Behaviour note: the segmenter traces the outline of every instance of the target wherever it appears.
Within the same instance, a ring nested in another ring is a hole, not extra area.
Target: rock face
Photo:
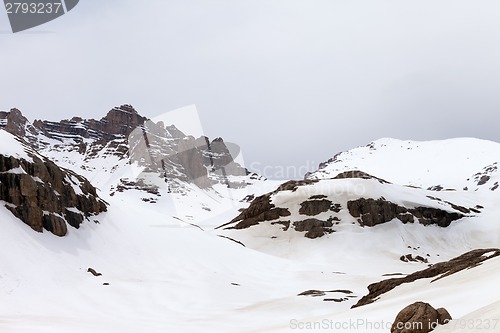
[[[424,302],[419,301],[409,305],[399,312],[395,319],[391,328],[391,333],[427,333],[432,331],[439,325],[446,324],[451,318],[447,310],[443,308],[437,310],[429,304]]]
[[[99,120],[89,119],[83,119],[78,117],[74,117],[70,120],[63,120],[59,122],[55,122],[43,120],[35,120],[33,124],[39,131],[48,137],[56,139],[62,139],[70,137],[77,141],[82,141],[83,138],[101,139],[107,141],[119,138],[125,138],[136,128],[144,124],[146,118],[139,115],[137,111],[130,105],[125,104],[114,108],[107,113],[107,115]]]
[[[448,311],[444,308],[439,308],[436,310],[438,314],[438,321],[440,325],[442,325],[447,324],[450,320],[451,322],[452,318]]]
[[[315,196],[317,197],[312,197],[308,200],[301,203],[300,206],[299,212],[301,215],[314,216],[327,211],[330,210],[333,204],[330,200],[326,199],[321,196]]]
[[[113,155],[122,160],[126,159],[145,167],[145,172],[162,174],[172,192],[182,192],[182,187],[178,181],[192,183],[201,188],[208,188],[217,183],[224,183],[229,187],[238,188],[246,186],[245,176],[257,178],[233,160],[239,152],[238,146],[224,142],[220,137],[211,141],[205,136],[196,139],[184,133],[171,124],[156,123],[139,114],[131,105],[126,104],[114,108],[99,120],[76,117],[59,121],[35,120],[32,126],[17,108],[7,112],[0,112],[0,127],[13,134],[24,138],[32,147],[49,156],[54,156],[53,152],[56,151],[62,155],[75,151],[82,155],[83,164],[80,168],[88,171],[88,165],[92,165],[92,160]],[[227,176],[242,176],[241,181],[235,180],[229,181]],[[72,164],[75,156],[67,156]],[[54,144],[54,139],[61,143]]]
[[[369,304],[375,302],[379,297],[381,295],[388,292],[398,286],[405,283],[410,283],[420,279],[426,279],[436,277],[432,282],[463,270],[475,267],[479,265],[484,261],[495,257],[500,256],[500,249],[476,249],[448,261],[437,263],[425,269],[400,278],[394,278],[388,279],[375,283],[369,285],[368,288],[369,293],[361,298],[352,308]]]
[[[331,233],[334,231],[330,228],[334,225],[332,221],[323,221],[315,218],[312,218],[301,221],[298,221],[293,223],[296,231],[306,231],[304,236],[312,239],[317,238],[329,233]]]
[[[232,223],[236,222],[238,223],[234,226],[228,229],[244,229],[257,224],[264,221],[271,221],[283,217],[289,216],[290,212],[286,209],[282,208],[277,208],[274,204],[270,203],[270,194],[266,194],[258,197],[253,200],[249,208],[246,209],[240,214],[227,224],[219,227],[220,228]]]
[[[0,119],[3,123],[5,130],[13,134],[20,136],[25,136],[26,132],[25,125],[27,124],[27,120],[18,109],[12,108],[10,112],[0,111]]]
[[[373,226],[390,221],[396,218],[405,223],[413,223],[416,218],[421,224],[426,225],[435,224],[442,227],[448,227],[451,222],[464,217],[462,214],[455,212],[448,212],[444,210],[428,207],[418,207],[410,209],[405,207],[399,206],[391,202],[381,199],[361,198],[356,200],[350,201],[347,204],[350,214],[354,217],[358,218],[358,222],[362,225],[367,226]]]
[[[85,178],[70,171],[62,169],[52,162],[33,152],[29,153],[31,160],[4,155],[0,155],[0,200],[6,201],[6,206],[11,212],[34,230],[40,232],[44,229],[58,236],[64,236],[67,232],[67,224],[78,229],[83,220],[106,210],[106,204],[97,195],[96,190]]]

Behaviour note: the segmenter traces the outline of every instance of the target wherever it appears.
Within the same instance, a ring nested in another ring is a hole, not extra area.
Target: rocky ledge
[[[369,304],[374,302],[382,295],[402,284],[411,283],[420,279],[427,279],[434,278],[431,283],[437,280],[467,269],[473,268],[480,265],[485,261],[496,257],[500,255],[500,249],[494,248],[487,249],[478,249],[470,251],[448,261],[437,263],[425,269],[400,278],[393,278],[374,283],[369,285],[368,288],[369,293],[361,298],[358,303],[352,306],[353,308]]]
[[[4,201],[6,207],[18,218],[28,225],[34,230],[40,232],[44,229],[58,236],[64,236],[67,232],[67,224],[78,229],[82,221],[107,210],[106,203],[98,197],[96,190],[85,178],[71,171],[60,168],[54,163],[35,153],[25,146],[24,150],[28,152],[29,159],[0,154],[0,200]]]

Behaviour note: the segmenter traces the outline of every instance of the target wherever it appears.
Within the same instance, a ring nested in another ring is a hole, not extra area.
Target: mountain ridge
[[[235,163],[232,146],[220,138],[193,137],[178,131],[174,125],[144,120],[141,115],[114,110],[110,116],[126,124],[93,123],[77,117],[60,123],[40,121],[35,127],[20,112],[0,113],[0,127],[23,134],[26,141],[0,129],[0,159],[1,195],[0,216],[4,222],[0,240],[0,293],[6,302],[0,303],[0,329],[10,332],[89,332],[185,331],[244,332],[252,331],[289,332],[295,323],[339,323],[364,318],[370,322],[390,321],[408,304],[421,300],[445,307],[454,318],[487,315],[481,309],[498,303],[500,292],[494,286],[500,274],[497,257],[482,261],[481,253],[500,247],[499,201],[496,189],[498,152],[496,145],[470,140],[418,144],[386,139],[342,153],[303,180],[283,182],[266,180]],[[52,212],[48,207],[56,202],[59,184],[36,170],[58,165],[50,174],[59,175],[75,193],[90,199],[94,194],[85,192],[84,175],[107,210],[84,216],[92,210],[72,203]],[[452,259],[479,248],[478,266],[456,266]],[[42,212],[41,220],[30,218],[20,224],[14,213],[19,206],[21,211],[38,207]],[[366,294],[374,296],[375,302],[351,310]],[[43,229],[64,237],[31,231],[41,225]],[[71,213],[81,214],[79,219],[67,220]],[[428,271],[440,275],[431,283]],[[386,276],[402,276],[393,284]],[[357,328],[348,332],[374,332]],[[29,155],[39,156],[42,165]],[[137,128],[126,125],[142,122]],[[370,294],[375,288],[385,292]],[[32,185],[16,186],[23,181]],[[48,200],[33,194],[35,190]]]

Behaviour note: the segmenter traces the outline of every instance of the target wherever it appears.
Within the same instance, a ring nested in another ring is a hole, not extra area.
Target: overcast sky
[[[78,115],[87,118],[100,118],[114,106],[130,102],[142,115],[153,118],[168,111],[192,104],[196,105],[205,134],[212,138],[220,136],[241,146],[247,167],[266,170],[267,177],[279,176],[280,167],[294,166],[299,169],[295,172],[290,169],[284,178],[300,178],[304,172],[337,153],[382,137],[422,140],[469,136],[500,141],[500,0],[407,1],[265,0],[189,0],[82,0],[72,11],[56,20],[23,33],[11,34],[5,10],[0,10],[0,111],[18,107],[30,120],[39,119],[58,120]]]

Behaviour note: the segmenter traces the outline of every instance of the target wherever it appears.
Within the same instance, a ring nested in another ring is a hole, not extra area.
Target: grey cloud
[[[100,117],[113,106],[129,102],[148,118],[188,104],[196,104],[206,134],[211,137],[221,136],[241,146],[247,165],[258,163],[262,166],[300,166],[316,164],[343,150],[383,137],[424,140],[463,136],[472,136],[500,141],[497,127],[500,103],[500,46],[498,42],[500,4],[496,1],[421,1],[417,2],[381,1],[148,1],[82,1],[69,14],[43,27],[52,34],[0,35],[1,59],[5,65],[0,81],[0,109],[17,106],[30,118],[66,118],[77,114],[86,117]]]

